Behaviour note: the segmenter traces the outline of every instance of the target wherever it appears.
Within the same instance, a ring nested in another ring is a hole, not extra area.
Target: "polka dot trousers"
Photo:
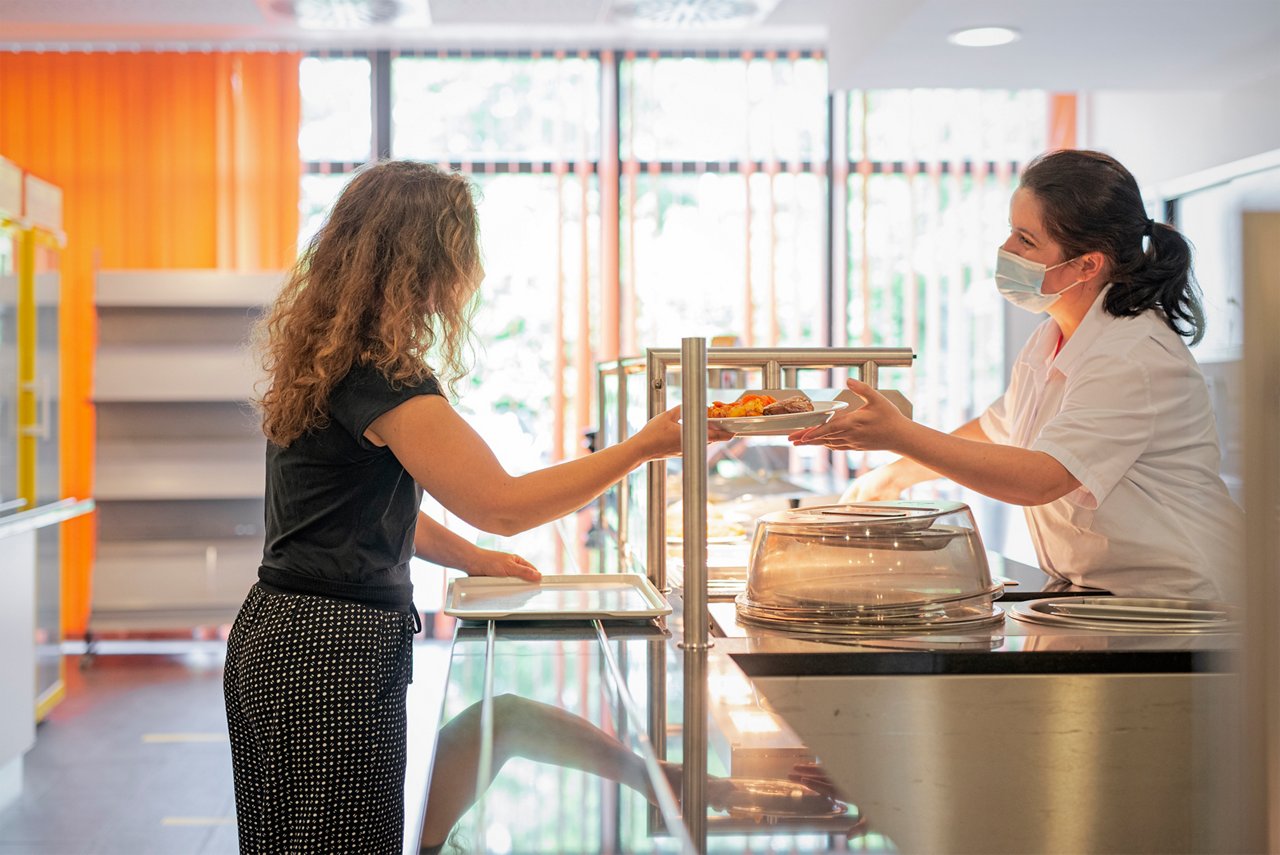
[[[323,597],[266,592],[255,584],[235,621],[228,642],[224,689],[232,755],[240,852],[254,853],[400,853],[402,844],[406,739],[406,690],[411,677],[414,616]]]

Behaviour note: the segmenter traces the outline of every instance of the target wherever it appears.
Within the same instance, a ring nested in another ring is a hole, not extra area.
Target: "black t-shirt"
[[[352,600],[381,609],[408,611],[413,606],[409,567],[421,490],[388,447],[376,447],[363,436],[366,429],[380,416],[416,395],[442,393],[434,378],[417,385],[396,388],[375,368],[356,366],[334,388],[329,399],[329,424],[295,439],[287,448],[266,443],[266,538],[259,579],[268,589]]]

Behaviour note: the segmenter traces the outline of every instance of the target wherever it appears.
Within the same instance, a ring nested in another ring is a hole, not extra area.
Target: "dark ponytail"
[[[1159,309],[1171,329],[1197,343],[1204,335],[1205,321],[1199,291],[1192,272],[1190,243],[1174,228],[1148,219],[1136,181],[1126,168],[1112,157],[1095,151],[1063,150],[1044,154],[1032,160],[1022,174],[1021,185],[1031,191],[1041,204],[1044,228],[1069,258],[1093,251],[1102,252],[1110,262],[1110,286],[1104,298],[1104,310],[1116,317],[1135,316],[1149,309]]]

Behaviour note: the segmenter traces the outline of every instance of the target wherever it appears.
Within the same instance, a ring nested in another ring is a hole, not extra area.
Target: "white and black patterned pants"
[[[322,597],[266,592],[256,585],[250,591],[229,635],[224,686],[232,758],[240,852],[250,853],[400,853],[402,846],[406,744],[406,690],[411,678],[415,616]]]

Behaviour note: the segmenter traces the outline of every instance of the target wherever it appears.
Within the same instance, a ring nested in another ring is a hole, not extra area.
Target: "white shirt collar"
[[[1105,311],[1104,304],[1109,283],[1101,289],[1090,306],[1073,335],[1065,343],[1055,358],[1049,352],[1053,368],[1068,376],[1072,369],[1084,356],[1109,324],[1114,318]],[[1061,333],[1055,321],[1051,325]]]

